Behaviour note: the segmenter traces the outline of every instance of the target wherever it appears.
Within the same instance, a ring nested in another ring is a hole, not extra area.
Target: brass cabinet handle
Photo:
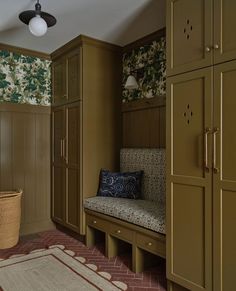
[[[62,149],[63,157],[65,160],[65,139],[62,139]]]
[[[65,161],[67,161],[67,158],[65,148],[65,139],[66,138],[62,139],[62,156]]]
[[[116,233],[119,234],[121,233],[121,230],[117,230]]]
[[[207,46],[205,49],[206,52],[210,52],[211,51],[211,47]]]
[[[219,45],[217,44],[215,44],[214,47],[214,49],[217,49],[215,50],[219,49]]]
[[[60,142],[60,155],[62,159],[63,157],[63,139],[61,139]]]
[[[147,246],[148,244],[148,246],[152,246],[152,242],[148,242]]]
[[[211,129],[210,128],[206,128],[204,134],[204,147],[205,151],[204,160],[204,168],[206,172],[209,172],[210,170],[210,168],[208,164],[208,136],[211,132]]]
[[[217,166],[217,150],[216,145],[217,147],[216,142],[216,137],[219,132],[219,128],[215,127],[213,133],[213,167],[214,173],[218,173],[219,172],[219,168]]]
[[[94,219],[93,224],[96,224],[98,222],[95,220]]]

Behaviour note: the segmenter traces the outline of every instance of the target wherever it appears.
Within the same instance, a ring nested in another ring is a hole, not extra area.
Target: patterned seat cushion
[[[165,188],[166,178],[165,168],[166,164],[165,159],[165,149],[142,149],[126,148],[122,148],[120,154],[120,168],[121,172],[131,172],[138,171],[142,170],[144,172],[142,184],[142,194],[141,199],[154,201],[158,201],[160,203],[165,203]]]
[[[161,203],[143,200],[134,200],[122,198],[104,197],[97,197],[99,196],[85,199],[84,203],[84,207],[87,209],[102,213],[132,223],[146,228],[160,233],[165,234],[165,204]]]

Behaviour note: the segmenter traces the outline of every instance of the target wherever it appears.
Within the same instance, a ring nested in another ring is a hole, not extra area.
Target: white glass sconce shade
[[[138,84],[134,76],[133,75],[129,75],[131,76],[128,76],[125,86],[126,89],[131,90],[138,89]]]

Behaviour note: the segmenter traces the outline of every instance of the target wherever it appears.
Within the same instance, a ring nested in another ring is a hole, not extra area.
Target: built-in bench
[[[106,254],[109,258],[118,254],[118,240],[129,242],[132,246],[132,268],[134,272],[139,272],[143,270],[144,262],[144,250],[151,253],[165,258],[165,149],[122,149],[120,155],[120,168],[121,172],[129,172],[142,170],[144,171],[142,187],[142,198],[136,200],[130,199],[107,197],[102,197],[98,196],[86,199],[84,202],[86,217],[86,244],[90,247],[94,245],[95,241],[95,229],[99,230],[105,233],[106,239]]]

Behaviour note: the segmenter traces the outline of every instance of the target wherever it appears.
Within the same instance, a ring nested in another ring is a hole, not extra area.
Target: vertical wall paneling
[[[0,104],[0,190],[8,190],[22,188],[24,192],[22,200],[22,208],[21,233],[24,234],[45,230],[53,227],[50,218],[50,108],[46,107],[15,104]]]
[[[0,126],[1,130],[1,136],[0,140],[1,146],[0,144],[1,152],[1,169],[0,173],[1,177],[1,182],[0,184],[2,189],[6,189],[10,187],[11,189],[12,185],[12,174],[11,176],[12,168],[12,157],[11,152],[12,136],[11,132],[12,122],[12,118],[10,113],[8,112],[1,112],[1,122]]]
[[[123,103],[122,110],[123,136],[123,147],[129,147],[152,148],[165,148],[165,97],[158,96],[150,99],[143,99],[127,103]]]

